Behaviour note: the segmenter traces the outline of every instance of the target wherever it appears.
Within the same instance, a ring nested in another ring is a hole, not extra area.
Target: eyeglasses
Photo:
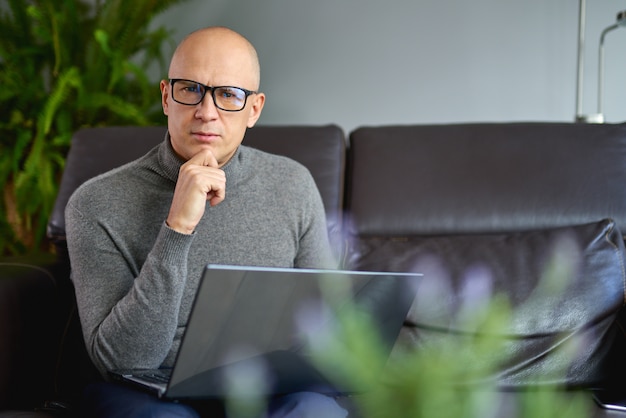
[[[214,103],[217,108],[226,111],[240,111],[245,107],[248,96],[258,92],[238,87],[230,86],[221,86],[211,87],[192,80],[178,79],[170,79],[170,83],[172,88],[172,99],[180,104],[193,106],[202,102],[207,92],[210,92]]]

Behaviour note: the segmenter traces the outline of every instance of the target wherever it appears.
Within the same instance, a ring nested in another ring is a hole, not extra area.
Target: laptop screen
[[[207,390],[211,386],[216,386],[215,391],[222,392],[214,370],[223,370],[230,365],[262,361],[269,374],[281,374],[269,377],[292,386],[300,381],[303,385],[317,373],[307,363],[308,349],[305,334],[310,336],[328,326],[337,310],[354,306],[367,311],[373,319],[390,352],[413,300],[416,274],[406,274],[328,270],[267,268],[208,265],[204,271],[178,354],[168,390],[168,397],[201,397],[206,395],[188,393]],[[295,368],[294,373],[307,376],[290,376],[290,368]]]

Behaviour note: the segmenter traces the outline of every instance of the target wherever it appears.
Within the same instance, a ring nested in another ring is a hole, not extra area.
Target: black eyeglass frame
[[[219,109],[228,112],[236,112],[240,111],[244,109],[247,103],[247,97],[253,94],[258,94],[258,91],[254,91],[246,89],[241,87],[233,86],[216,86],[212,87],[193,80],[185,79],[181,79],[176,78],[172,79],[169,79],[172,90],[172,99],[178,103],[184,105],[195,106],[201,103],[204,99],[206,95],[210,90],[214,105]],[[193,104],[180,102],[174,96],[174,84],[179,81],[183,81],[193,83],[203,87],[204,88],[204,92],[198,101],[198,102]],[[215,90],[222,88],[228,88],[242,90],[245,94],[243,104],[241,108],[236,110],[232,109],[225,109],[219,106],[216,99],[215,94]]]

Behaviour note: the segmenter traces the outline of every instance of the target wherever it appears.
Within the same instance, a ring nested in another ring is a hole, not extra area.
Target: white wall
[[[208,25],[226,25],[242,33],[254,43],[260,55],[262,70],[262,89],[267,95],[267,103],[260,124],[339,124],[346,132],[361,125],[498,121],[573,121],[576,113],[576,78],[579,0],[319,0],[190,0],[172,9],[156,20],[175,30],[174,38],[177,42],[190,31]],[[615,22],[617,12],[626,9],[625,0],[587,0],[584,103],[583,113],[595,113],[598,41],[602,30]],[[604,115],[608,123],[626,121],[626,27],[607,35],[605,46],[606,62]]]

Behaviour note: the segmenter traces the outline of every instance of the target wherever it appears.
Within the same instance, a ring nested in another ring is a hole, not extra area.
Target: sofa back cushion
[[[573,225],[613,218],[624,233],[626,228],[626,124],[524,123],[476,123],[478,124],[391,126],[361,128],[351,132],[346,204],[351,217],[351,232],[356,235],[419,235],[505,232]]]
[[[109,127],[87,128],[77,131],[72,138],[71,148],[68,154],[59,192],[48,226],[48,235],[62,252],[65,245],[65,227],[64,210],[70,195],[86,180],[140,157],[163,140],[167,127],[133,127]],[[344,133],[337,125],[326,126],[258,126],[248,130],[243,143],[265,151],[287,156],[303,164],[310,170],[322,197],[329,221],[329,230],[336,231],[340,228],[345,166],[346,150],[346,142]]]

